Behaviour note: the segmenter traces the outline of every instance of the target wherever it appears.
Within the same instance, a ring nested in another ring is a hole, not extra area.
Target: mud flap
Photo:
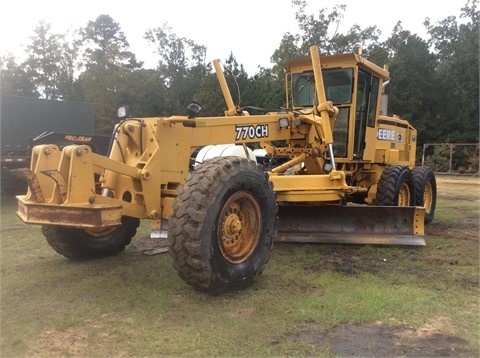
[[[420,207],[367,206],[305,206],[301,205],[293,206],[285,206],[279,205],[279,225],[276,242],[328,243],[399,245],[425,246],[424,233],[424,209]]]

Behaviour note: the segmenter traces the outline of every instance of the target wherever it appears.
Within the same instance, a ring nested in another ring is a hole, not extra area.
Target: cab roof
[[[344,54],[320,56],[320,60],[322,68],[348,67],[355,66],[359,66],[365,68],[371,72],[384,80],[389,80],[389,72],[384,68],[382,68],[372,62],[369,61],[361,55],[351,53],[348,54]],[[306,59],[291,60],[286,62],[286,68],[287,72],[295,73],[312,70],[311,58],[304,58]]]

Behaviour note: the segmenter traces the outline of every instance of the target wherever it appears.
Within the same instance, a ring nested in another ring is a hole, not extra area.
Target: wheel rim
[[[110,226],[112,227],[93,229],[95,228],[88,229],[84,229],[85,232],[89,235],[96,238],[102,238],[109,235],[113,232],[114,232],[117,227],[115,226]]]
[[[432,186],[430,182],[427,182],[425,186],[423,198],[423,206],[425,209],[426,213],[430,213],[432,207],[433,199],[433,190]]]
[[[403,183],[400,188],[398,196],[398,206],[409,206],[410,204],[410,200],[411,196],[410,195],[410,191],[409,187],[407,183]]]
[[[227,201],[223,207],[221,213],[217,231],[218,245],[221,253],[225,260],[233,264],[241,263],[248,259],[255,249],[260,241],[261,221],[260,207],[256,199],[250,192],[244,191],[239,191],[232,195]]]

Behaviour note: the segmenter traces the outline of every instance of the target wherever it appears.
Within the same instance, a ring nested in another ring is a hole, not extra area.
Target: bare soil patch
[[[451,333],[453,329],[445,318],[439,317],[430,324],[425,325],[415,330],[407,328],[401,325],[390,326],[379,323],[372,325],[339,325],[324,333],[317,324],[311,323],[305,324],[300,331],[283,336],[271,344],[280,344],[287,341],[301,342],[322,347],[328,346],[333,354],[344,357],[350,356],[361,357],[475,357],[478,353],[471,349],[466,340]]]
[[[426,231],[427,235],[436,235],[450,238],[458,240],[464,240],[479,241],[479,228],[480,230],[479,220],[475,218],[459,218],[459,220],[454,224],[438,222],[434,222],[428,226],[427,225]]]
[[[414,330],[402,327],[389,327],[381,325],[354,326],[342,325],[334,328],[330,333],[332,337],[330,341],[330,349],[338,356],[387,357],[399,356],[408,357],[473,357],[478,353],[470,350],[467,342],[460,337],[445,333],[449,329],[442,324],[433,324]]]

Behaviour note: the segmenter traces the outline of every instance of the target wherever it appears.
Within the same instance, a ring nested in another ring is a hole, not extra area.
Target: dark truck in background
[[[56,101],[26,97],[2,95],[0,105],[1,185],[2,193],[25,191],[26,184],[11,172],[15,169],[29,167],[30,163],[31,150],[35,145],[52,143],[62,147],[71,144],[86,144],[92,147],[93,152],[107,155],[111,136],[95,135],[95,104],[71,101]]]

